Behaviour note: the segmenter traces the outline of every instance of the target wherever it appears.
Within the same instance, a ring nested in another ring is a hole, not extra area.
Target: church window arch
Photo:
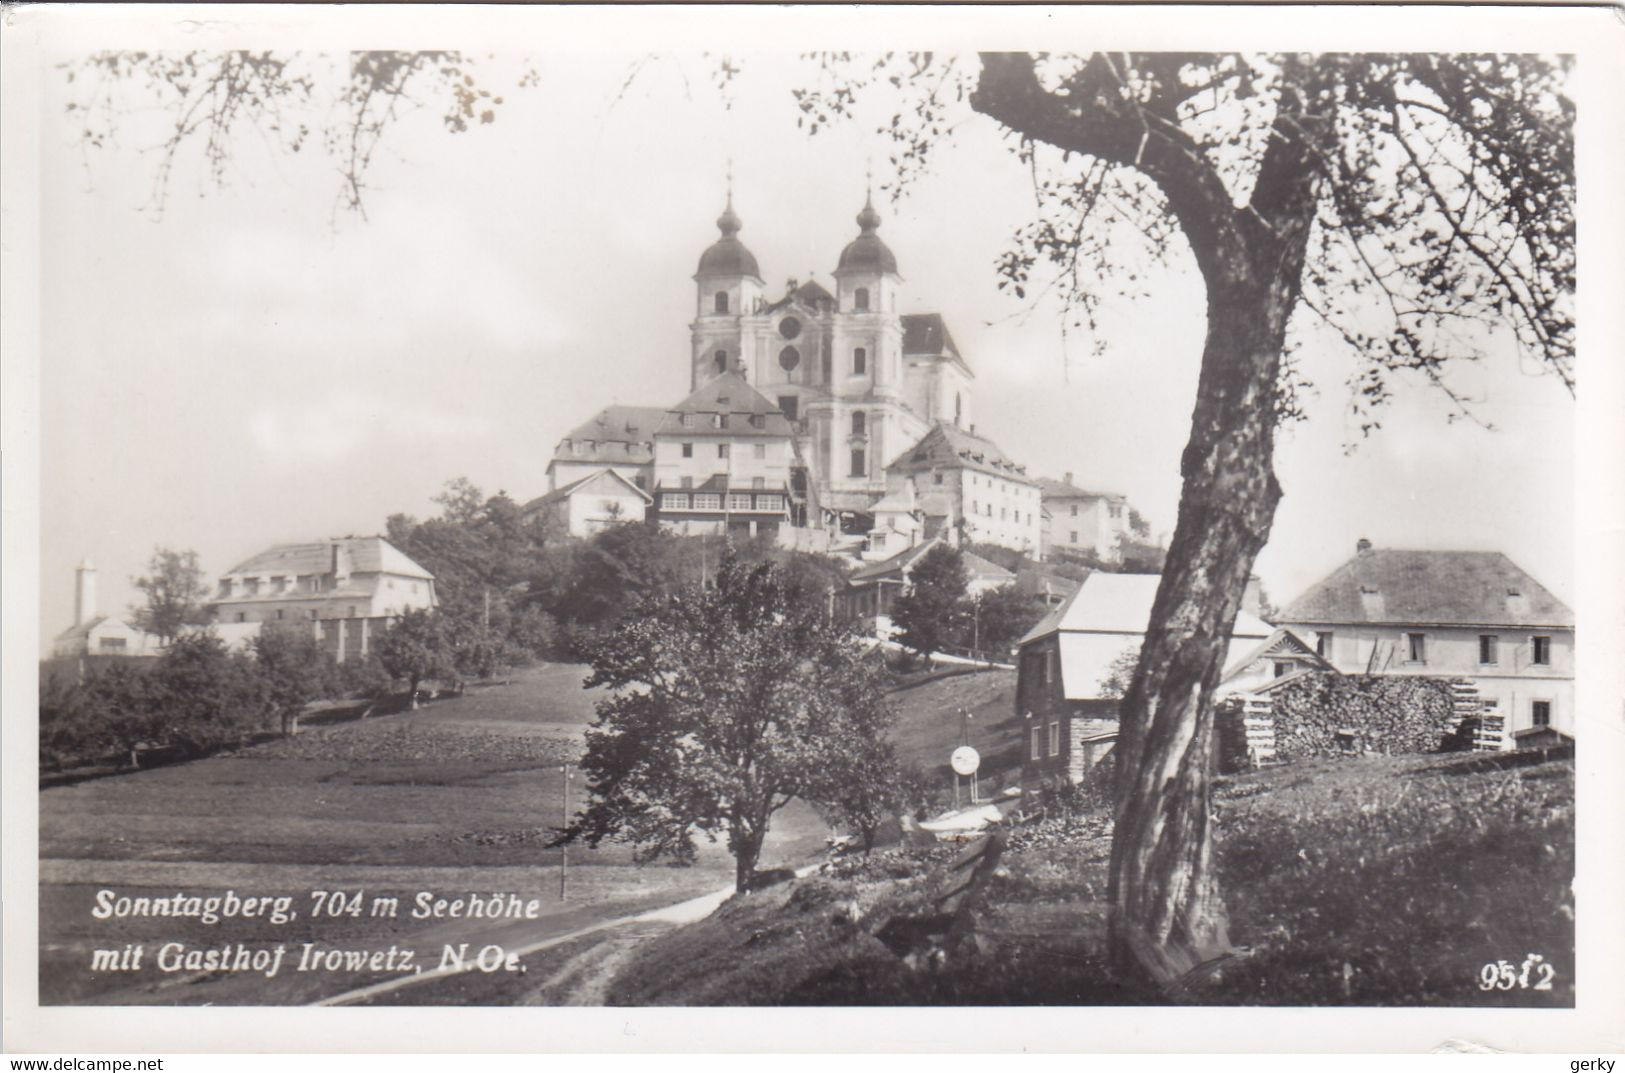
[[[868,312],[870,307],[870,299],[869,290],[864,287],[858,287],[854,292],[854,310],[858,312]]]
[[[866,374],[867,368],[867,350],[863,347],[858,347],[853,350],[852,365],[852,371],[853,375],[862,375]]]
[[[727,314],[730,310],[730,301],[728,291],[717,291],[714,297],[714,308],[716,313],[721,314]]]
[[[854,436],[864,436],[867,432],[867,423],[865,411],[854,411],[851,416],[851,434]]]

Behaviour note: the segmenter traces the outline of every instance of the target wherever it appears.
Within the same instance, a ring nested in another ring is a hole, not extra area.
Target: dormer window
[[[858,287],[854,293],[854,310],[858,312],[868,312],[870,308],[870,298],[868,288]]]
[[[729,307],[730,305],[728,292],[724,291],[720,291],[715,293],[714,302],[714,308],[716,313],[721,314],[726,314],[730,311]]]

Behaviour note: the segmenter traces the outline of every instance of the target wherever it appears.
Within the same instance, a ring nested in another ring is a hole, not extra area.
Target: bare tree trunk
[[[751,879],[755,874],[766,832],[754,825],[736,820],[730,838],[730,846],[736,859],[736,893],[748,892]]]

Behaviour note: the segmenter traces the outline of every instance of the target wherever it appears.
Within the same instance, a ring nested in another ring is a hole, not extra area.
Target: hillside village
[[[1123,495],[1041,475],[1010,457],[975,422],[975,369],[939,313],[899,313],[903,284],[898,259],[880,235],[881,216],[867,200],[832,273],[835,289],[793,279],[773,298],[729,196],[715,240],[697,259],[688,362],[691,393],[667,406],[610,404],[561,436],[544,469],[547,491],[517,506],[517,520],[555,541],[587,541],[613,527],[642,524],[676,536],[743,540],[822,558],[843,581],[827,593],[831,612],[856,621],[861,633],[894,646],[893,606],[910,589],[913,570],[934,547],[954,548],[965,571],[964,597],[1011,591],[1032,623],[999,645],[964,645],[971,661],[1019,668],[1019,714],[1033,722],[1025,760],[1035,777],[1066,770],[1077,780],[1114,740],[1115,701],[1101,691],[1114,659],[1137,649],[1156,589],[1157,549],[1149,545],[1149,528]],[[1363,538],[1349,562],[1275,613],[1265,607],[1255,579],[1237,622],[1219,693],[1252,712],[1254,760],[1277,755],[1267,726],[1270,694],[1305,674],[1408,676],[1453,683],[1456,718],[1473,718],[1479,746],[1500,749],[1573,737],[1573,614],[1520,567],[1499,553],[1373,548]],[[438,607],[435,575],[384,536],[354,536],[267,547],[222,573],[206,602],[203,630],[242,650],[268,623],[301,625],[337,663],[369,657],[379,636],[406,613]],[[160,654],[161,640],[96,607],[95,567],[87,559],[77,571],[75,623],[52,643],[55,660]]]

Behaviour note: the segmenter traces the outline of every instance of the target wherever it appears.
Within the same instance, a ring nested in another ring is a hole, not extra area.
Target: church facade
[[[973,374],[938,314],[902,315],[897,310],[902,281],[896,257],[879,236],[880,216],[869,201],[856,218],[860,233],[842,249],[834,271],[835,293],[815,282],[791,283],[780,298],[769,298],[756,258],[738,237],[742,224],[730,201],[717,223],[721,237],[701,255],[696,275],[696,314],[691,326],[691,390],[722,374],[735,371],[781,411],[792,427],[795,456],[808,478],[810,513],[866,512],[888,492],[887,467],[938,424],[969,425]]]

